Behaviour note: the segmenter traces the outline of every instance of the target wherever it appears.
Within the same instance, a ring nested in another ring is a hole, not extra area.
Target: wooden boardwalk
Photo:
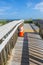
[[[24,37],[18,37],[17,41],[14,47],[10,56],[10,58],[6,64],[7,65],[43,65],[43,41],[39,35],[37,34],[35,34],[35,33],[31,26],[27,24],[24,24],[24,28],[25,34],[24,32]],[[33,30],[32,32],[30,31]],[[27,27],[27,25],[28,25],[28,26]]]

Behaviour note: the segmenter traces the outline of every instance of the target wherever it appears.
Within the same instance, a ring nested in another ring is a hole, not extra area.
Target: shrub
[[[25,20],[24,23],[33,23],[33,21],[31,20]]]

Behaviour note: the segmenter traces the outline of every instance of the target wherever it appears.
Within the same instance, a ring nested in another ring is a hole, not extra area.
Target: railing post
[[[0,56],[0,65],[4,65],[4,61],[3,56],[1,51]]]
[[[8,57],[8,43],[5,47],[6,53],[6,60]]]
[[[4,55],[5,63],[3,64],[6,64],[7,58],[6,51],[4,47]]]

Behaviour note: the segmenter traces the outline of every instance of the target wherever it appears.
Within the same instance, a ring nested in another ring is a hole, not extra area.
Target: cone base
[[[22,37],[24,36],[24,33],[23,32],[19,32],[19,36]]]

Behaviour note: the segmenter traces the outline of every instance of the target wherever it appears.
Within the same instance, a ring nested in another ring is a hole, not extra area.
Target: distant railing
[[[0,65],[5,65],[8,59],[8,55],[10,54],[11,50],[14,46],[16,42],[18,35],[18,27],[22,24],[24,20],[21,20],[17,25],[17,22],[15,28],[13,28],[13,29],[9,35],[7,37],[0,45]]]

